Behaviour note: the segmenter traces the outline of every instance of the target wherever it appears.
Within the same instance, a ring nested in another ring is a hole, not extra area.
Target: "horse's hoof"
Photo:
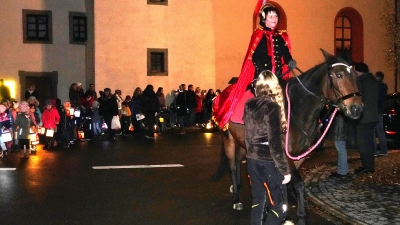
[[[239,202],[240,203],[237,203],[233,204],[233,209],[236,210],[243,210],[243,204]]]
[[[283,225],[295,225],[293,222],[293,221],[288,220],[286,221],[285,222]]]
[[[230,194],[234,193],[233,192],[233,185],[231,185],[230,188]]]
[[[305,225],[306,223],[305,224],[305,219],[303,218],[299,218],[299,219],[296,225]]]

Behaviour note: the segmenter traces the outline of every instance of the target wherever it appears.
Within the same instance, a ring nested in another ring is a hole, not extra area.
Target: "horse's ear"
[[[331,65],[337,62],[338,60],[335,56],[329,53],[323,49],[321,47],[320,51],[321,50],[325,58],[325,62],[329,65]]]
[[[325,60],[328,60],[330,58],[335,57],[323,49],[321,47],[320,49],[325,58]]]

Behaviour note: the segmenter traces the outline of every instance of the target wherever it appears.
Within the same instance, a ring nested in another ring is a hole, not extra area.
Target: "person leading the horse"
[[[290,78],[289,69],[296,68],[296,62],[292,58],[290,51],[290,43],[288,33],[276,30],[279,20],[279,12],[273,4],[266,3],[259,9],[260,25],[262,26],[255,30],[252,36],[242,68],[239,78],[237,83],[230,86],[225,89],[214,102],[213,111],[214,120],[217,122],[220,128],[225,130],[230,119],[234,122],[243,124],[242,118],[244,102],[248,99],[255,96],[251,90],[251,84],[253,80],[257,79],[259,73],[264,70],[270,70],[280,78],[283,85]]]
[[[245,141],[247,152],[246,156],[247,160],[247,168],[250,179],[252,196],[251,224],[261,224],[278,225],[283,224],[286,217],[287,209],[287,193],[285,184],[289,182],[291,178],[288,162],[283,147],[283,140],[282,136],[286,131],[286,122],[284,98],[278,79],[271,71],[266,70],[261,72],[256,81],[255,90],[255,97],[248,100],[245,104],[244,114],[245,130]],[[262,222],[264,209],[268,215],[265,223]]]

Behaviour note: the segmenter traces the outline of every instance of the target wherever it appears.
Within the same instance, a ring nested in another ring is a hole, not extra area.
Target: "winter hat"
[[[46,99],[48,100],[45,100],[45,106],[51,105],[52,106],[53,105],[51,100],[50,99]]]
[[[39,102],[36,98],[35,96],[30,96],[27,101],[27,102],[31,104],[36,104],[34,105],[39,106]]]
[[[359,72],[366,73],[370,72],[369,71],[369,69],[367,65],[368,64],[363,63],[365,62],[361,62],[359,63],[355,66],[355,70]]]

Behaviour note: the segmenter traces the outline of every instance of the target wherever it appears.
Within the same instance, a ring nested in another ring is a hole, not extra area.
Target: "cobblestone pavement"
[[[322,209],[335,216],[351,224],[372,224],[376,225],[395,224],[400,224],[400,184],[385,185],[367,184],[359,182],[355,182],[355,175],[353,174],[347,178],[328,178],[329,174],[335,169],[328,165],[321,165],[308,173],[305,180],[306,186],[306,194],[309,200]],[[355,169],[350,167],[350,172]]]

